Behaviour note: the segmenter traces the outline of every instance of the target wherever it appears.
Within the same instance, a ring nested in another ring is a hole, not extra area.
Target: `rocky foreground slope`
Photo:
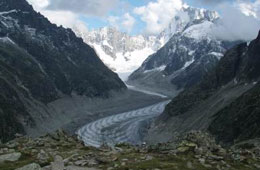
[[[31,6],[24,0],[0,0],[0,140],[5,141],[14,137],[14,134],[18,132],[23,134],[33,130],[37,129],[37,125],[45,123],[45,118],[53,115],[54,111],[47,108],[47,104],[64,96],[77,95],[92,97],[108,97],[110,91],[114,90],[118,91],[126,87],[119,77],[105,66],[98,57],[93,49],[87,45],[69,29],[65,29],[52,24],[43,16],[39,13],[35,12]]]
[[[96,148],[86,147],[74,137],[67,136],[64,132],[60,131],[56,133],[46,135],[36,139],[32,139],[25,137],[17,136],[18,138],[5,144],[0,144],[0,169],[3,170],[102,170],[128,170],[190,170],[194,169],[199,170],[255,170],[260,168],[260,140],[254,142],[250,141],[236,145],[230,148],[223,148],[215,143],[214,139],[209,134],[198,132],[191,132],[179,137],[176,143],[171,142],[159,145],[145,146],[132,146],[124,144],[119,144],[112,148],[106,147]]]
[[[183,133],[192,130],[199,130],[208,131],[216,136],[218,142],[225,144],[231,145],[237,142],[260,137],[259,128],[260,130],[259,107],[260,95],[259,91],[260,67],[260,32],[258,37],[249,44],[243,43],[227,51],[225,55],[220,61],[214,70],[207,75],[198,85],[186,90],[176,97],[172,101],[166,108],[163,114],[156,120],[151,128],[147,139],[154,142],[161,142],[161,139],[169,140],[179,133]]]

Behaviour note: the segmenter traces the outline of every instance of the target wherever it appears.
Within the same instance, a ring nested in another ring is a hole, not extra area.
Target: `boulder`
[[[28,165],[27,165],[17,169],[15,170],[42,170],[39,164],[33,163]]]
[[[21,158],[21,153],[17,152],[13,153],[3,155],[0,155],[0,163],[7,161],[9,161],[13,162],[19,160],[20,156]]]
[[[43,150],[41,150],[39,154],[38,152],[37,159],[38,159],[40,163],[47,163],[48,162],[50,158],[48,154]]]
[[[65,169],[63,159],[61,156],[55,156],[54,160],[55,161],[51,163],[51,169],[54,170],[64,170]]]
[[[80,167],[74,166],[70,166],[66,167],[66,170],[99,170],[101,169],[93,168]]]

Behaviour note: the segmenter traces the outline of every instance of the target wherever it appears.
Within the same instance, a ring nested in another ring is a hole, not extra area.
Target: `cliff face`
[[[74,33],[69,29],[65,29],[52,24],[43,16],[39,13],[35,12],[31,6],[24,0],[1,0],[0,3],[0,87],[0,115],[1,119],[0,132],[1,140],[6,140],[13,137],[14,133],[19,132],[24,132],[22,127],[27,126],[34,126],[33,120],[30,115],[31,111],[29,108],[40,103],[46,104],[60,98],[65,95],[77,94],[92,97],[108,97],[109,91],[114,90],[118,91],[126,88],[124,84],[119,77],[105,66],[98,57],[93,49],[84,43],[82,39],[76,37]]]
[[[226,143],[232,143],[238,141],[250,139],[260,137],[260,106],[260,86],[259,82],[260,70],[260,32],[258,38],[250,43],[248,50],[244,53],[244,57],[239,60],[240,62],[244,62],[247,64],[240,66],[242,71],[238,71],[240,75],[238,79],[245,79],[248,81],[253,81],[254,87],[250,90],[245,93],[227,107],[223,109],[214,116],[214,120],[210,126],[209,131],[214,134],[217,138],[217,140]]]
[[[199,84],[182,92],[180,95],[173,99],[171,103],[167,106],[164,112],[158,120],[154,124],[150,131],[149,137],[153,139],[152,135],[162,135],[168,133],[172,134],[177,133],[182,133],[191,130],[198,129],[207,131],[208,130],[216,136],[219,141],[228,144],[233,143],[238,140],[242,140],[255,138],[260,136],[259,130],[255,130],[259,127],[259,110],[258,105],[259,99],[259,82],[260,74],[259,69],[260,53],[259,48],[260,46],[259,37],[253,41],[248,45],[245,43],[238,45],[227,51],[223,58],[219,62],[215,68],[209,73],[203,79]],[[166,134],[164,139],[167,140]],[[161,129],[166,129],[165,132]]]

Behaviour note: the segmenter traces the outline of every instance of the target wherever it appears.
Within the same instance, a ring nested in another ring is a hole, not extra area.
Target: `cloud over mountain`
[[[52,10],[62,10],[69,11],[80,14],[95,16],[103,16],[107,14],[110,10],[116,7],[119,1],[120,0],[79,0],[50,0],[47,9]]]
[[[213,27],[213,32],[217,38],[227,40],[243,40],[248,41],[253,39],[256,37],[260,27],[260,19],[255,15],[251,11],[251,13],[240,8],[237,8],[241,5],[237,4],[233,5],[224,3],[226,4],[223,4],[218,7],[218,11],[221,13],[221,17],[214,28]],[[250,5],[250,2],[246,4]]]
[[[134,9],[134,13],[140,16],[141,20],[146,23],[146,27],[145,29],[146,33],[151,34],[157,34],[161,32],[165,27],[167,27],[172,18],[174,17],[183,6],[183,4],[182,0],[158,0],[155,2],[150,2],[145,6],[138,7]]]
[[[118,28],[119,30],[127,32],[131,34],[133,30],[137,30],[141,33],[149,35],[154,35],[158,34],[168,26],[172,19],[176,16],[184,15],[180,9],[187,5],[186,3],[200,4],[203,8],[209,8],[218,12],[220,16],[220,20],[217,22],[217,26],[213,29],[213,33],[219,38],[227,40],[238,40],[236,39],[248,40],[253,39],[259,30],[260,20],[260,0],[232,0],[228,1],[224,0],[162,0],[146,1],[140,5],[131,6],[130,2],[123,0],[54,0],[27,0],[33,5],[35,9],[39,11],[49,18],[52,22],[65,27],[72,27],[76,24],[80,23],[83,25],[90,24],[90,29],[97,20],[101,20],[103,26],[108,25]],[[88,18],[94,17],[95,19],[90,23],[82,20],[83,17]],[[123,4],[129,7],[119,7]]]

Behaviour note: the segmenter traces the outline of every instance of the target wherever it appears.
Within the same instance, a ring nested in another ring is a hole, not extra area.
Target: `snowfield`
[[[101,45],[95,44],[90,44],[96,51],[96,52],[102,61],[110,68],[114,71],[119,74],[120,78],[124,81],[126,81],[129,75],[134,71],[140,67],[147,57],[155,52],[152,48],[145,48],[141,50],[137,50],[130,52],[123,53],[121,52],[115,54],[115,58],[113,58],[104,52]]]

